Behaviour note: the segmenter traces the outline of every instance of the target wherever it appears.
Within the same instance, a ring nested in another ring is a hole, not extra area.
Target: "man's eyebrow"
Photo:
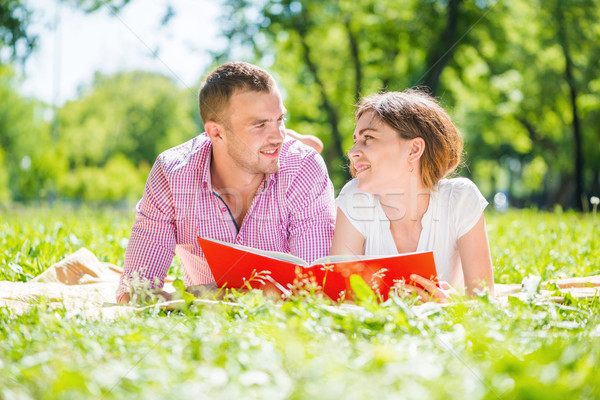
[[[271,120],[269,119],[256,119],[251,121],[251,125],[257,125],[268,122]]]
[[[257,125],[271,121],[273,119],[266,118],[262,118],[264,119],[256,119],[251,121],[250,125]],[[283,113],[276,119],[280,119],[284,117],[287,112],[287,111]]]

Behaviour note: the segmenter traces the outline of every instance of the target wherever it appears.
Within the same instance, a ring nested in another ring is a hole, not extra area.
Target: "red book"
[[[412,274],[417,274],[430,279],[436,279],[437,275],[432,252],[417,252],[383,257],[355,256],[331,256],[323,257],[310,264],[299,258],[285,253],[265,251],[212,239],[198,237],[198,241],[203,251],[218,287],[231,288],[242,288],[247,287],[246,281],[253,288],[270,290],[274,287],[282,293],[290,289],[300,274],[320,286],[325,294],[335,301],[344,293],[346,299],[352,298],[350,283],[350,276],[354,274],[358,275],[385,300],[392,286],[400,281],[419,286],[408,278]]]

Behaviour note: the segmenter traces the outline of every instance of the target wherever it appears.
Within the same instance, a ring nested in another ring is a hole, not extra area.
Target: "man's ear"
[[[214,121],[207,121],[204,125],[205,130],[208,136],[213,143],[215,142],[222,141],[224,136],[224,130],[221,124],[218,123]]]
[[[410,150],[410,156],[412,160],[417,160],[423,155],[425,148],[426,145],[424,139],[420,137],[416,137],[418,138],[411,139]]]

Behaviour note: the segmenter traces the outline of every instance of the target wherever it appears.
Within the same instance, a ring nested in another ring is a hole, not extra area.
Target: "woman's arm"
[[[335,229],[331,248],[330,255],[364,255],[364,244],[365,240],[359,231],[355,228],[338,206],[337,212]]]
[[[484,217],[483,214],[471,230],[458,239],[458,248],[462,264],[464,278],[467,295],[475,295],[474,290],[483,288],[487,286],[491,294],[494,295],[494,286],[492,264]],[[440,282],[440,287],[437,286],[435,282],[418,275],[411,275],[410,279],[423,286],[423,289],[410,285],[406,285],[406,288],[420,296],[423,301],[433,301],[445,303],[450,301],[450,296],[457,291],[445,282]]]
[[[491,257],[484,216],[483,213],[480,218],[471,230],[458,239],[458,248],[462,264],[466,293],[472,295],[474,294],[474,289],[480,289],[487,286],[493,296],[494,294],[494,282]]]
[[[304,135],[290,129],[286,129],[286,134],[289,136],[314,149],[320,154],[323,150],[323,144],[321,140],[315,136],[309,135]]]

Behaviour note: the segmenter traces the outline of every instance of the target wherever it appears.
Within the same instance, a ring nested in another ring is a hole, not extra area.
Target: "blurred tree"
[[[197,131],[194,121],[190,118],[189,108],[195,107],[195,95],[189,91],[179,89],[170,78],[150,72],[135,71],[108,75],[96,74],[90,88],[81,92],[79,99],[67,102],[61,109],[59,146],[63,149],[72,166],[103,165],[116,153],[122,153],[137,166],[140,162],[152,163],[161,151],[192,138]]]
[[[16,59],[24,60],[31,52],[35,46],[36,36],[30,35],[27,31],[28,25],[31,17],[31,13],[22,0],[0,0],[0,63],[4,63]]]
[[[456,51],[469,44],[470,38],[460,37],[475,27],[479,30],[478,22],[497,2],[491,1],[465,2],[461,0],[429,0],[425,1],[407,0],[400,7],[397,1],[387,0],[350,1],[282,0],[257,1],[247,0],[225,0],[225,20],[223,34],[232,44],[225,53],[216,58],[219,63],[231,57],[241,48],[251,50],[249,57],[264,65],[273,65],[269,68],[282,82],[287,95],[286,102],[290,115],[290,127],[304,133],[318,134],[326,145],[325,158],[336,187],[340,187],[349,177],[344,167],[346,150],[350,147],[353,128],[353,106],[362,95],[376,92],[383,89],[399,90],[416,85],[428,86],[434,94],[444,87],[440,80],[446,67],[453,65]]]
[[[81,92],[78,100],[67,102],[60,110],[60,133],[57,144],[60,151],[68,161],[71,172],[60,184],[61,192],[64,196],[88,199],[116,200],[122,197],[141,196],[141,190],[138,183],[141,182],[142,188],[150,166],[160,152],[192,138],[198,131],[190,109],[196,110],[196,95],[190,91],[179,89],[170,78],[150,72],[134,71],[108,75],[96,74],[91,87]],[[116,172],[122,166],[122,175]]]
[[[160,151],[191,138],[196,132],[197,105],[195,93],[178,89],[170,79],[156,74],[137,72],[124,73],[111,76],[96,75],[92,88],[80,94],[80,99],[64,104],[59,115],[60,133],[51,136],[49,123],[41,117],[49,111],[47,106],[24,98],[18,94],[18,81],[7,62],[24,61],[34,48],[36,37],[29,34],[28,25],[32,15],[27,2],[19,0],[0,0],[0,127],[0,201],[43,199],[57,195],[70,198],[105,200],[111,201],[136,198],[140,196],[150,165]],[[88,13],[106,7],[114,14],[127,4],[130,0],[61,0]],[[169,19],[166,15],[163,24]]]
[[[516,198],[528,198],[539,204],[551,205],[555,202],[574,206],[587,187],[599,188],[600,160],[598,146],[585,146],[585,140],[598,139],[600,73],[599,62],[600,0],[537,1],[515,0],[508,2],[473,0],[406,0],[401,2],[389,0],[328,0],[224,0],[223,34],[231,44],[226,52],[215,57],[219,63],[231,58],[249,59],[269,68],[282,83],[290,116],[289,126],[300,132],[320,135],[326,145],[325,158],[337,188],[348,178],[343,169],[345,151],[351,144],[352,106],[360,96],[384,89],[398,90],[417,85],[427,86],[450,111],[466,137],[467,168],[462,171],[482,184],[488,194],[506,189]]]
[[[597,146],[583,143],[595,143],[598,138],[597,120],[600,101],[597,88],[593,84],[594,77],[600,76],[599,47],[600,41],[599,20],[600,1],[575,1],[570,2],[560,1],[553,3],[541,2],[512,1],[510,12],[491,14],[487,23],[493,36],[482,36],[483,30],[473,32],[472,38],[476,46],[467,49],[458,56],[464,68],[452,71],[452,79],[447,79],[456,107],[455,112],[463,120],[471,154],[477,154],[481,161],[497,159],[509,177],[509,190],[518,197],[526,197],[538,193],[533,199],[538,205],[551,206],[556,203],[581,209],[584,192],[598,193],[598,175],[592,172],[598,170],[600,150]],[[579,108],[583,98],[585,107]]]
[[[117,12],[127,5],[131,0],[62,0],[63,2],[79,8],[87,12],[93,12],[103,7],[109,7],[112,12]]]
[[[588,70],[581,74],[581,69],[591,68],[595,76],[600,76],[600,67],[598,63],[598,54],[600,47],[600,33],[597,28],[600,2],[596,2],[592,0],[571,0],[567,1],[555,0],[554,7],[551,17],[556,27],[556,40],[562,51],[564,62],[563,80],[568,88],[571,124],[574,146],[575,203],[576,207],[581,210],[589,203],[584,188],[584,158],[583,149],[584,135],[579,107],[579,98],[582,92],[589,92],[584,83],[580,79],[581,75],[589,75]],[[576,59],[587,61],[582,65],[576,65]],[[582,54],[577,48],[586,48],[586,52]],[[592,63],[588,61],[593,57]],[[592,29],[590,33],[587,29]],[[593,143],[597,143],[594,139]]]
[[[5,153],[2,147],[0,147],[0,206],[6,204],[10,201],[12,197],[9,188],[9,175],[8,170],[5,159],[6,157]]]
[[[37,35],[32,35],[28,30],[32,16],[32,12],[29,8],[26,1],[20,0],[0,0],[0,63],[5,63],[16,60],[23,61],[31,54],[35,47],[37,39]],[[87,12],[93,12],[104,6],[108,6],[113,13],[117,12],[130,2],[130,0],[61,0],[64,2]]]
[[[18,200],[38,198],[45,198],[51,194],[53,189],[53,182],[61,169],[60,160],[56,161],[50,141],[50,134],[48,125],[40,116],[41,105],[33,101],[23,98],[17,91],[17,80],[13,71],[9,66],[0,64],[0,122],[0,157],[3,161],[0,165],[3,171],[0,175],[0,196],[7,200],[9,197]],[[2,181],[9,186],[10,191],[1,185]]]

